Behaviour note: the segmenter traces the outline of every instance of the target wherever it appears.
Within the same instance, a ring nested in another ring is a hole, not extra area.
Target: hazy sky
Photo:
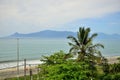
[[[116,33],[120,34],[120,0],[0,0],[0,38],[1,36],[5,36],[15,33],[13,32],[26,33],[36,32],[38,31],[51,29],[50,30],[66,31],[64,30],[71,31],[77,31],[80,26],[90,27],[92,30],[92,32],[102,32],[110,34]]]

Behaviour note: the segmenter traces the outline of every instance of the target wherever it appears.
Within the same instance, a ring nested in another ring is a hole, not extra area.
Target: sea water
[[[62,50],[67,53],[69,52],[70,46],[68,44],[69,40],[65,39],[48,39],[32,38],[25,39],[21,38],[23,39],[19,39],[18,44],[19,42],[19,46],[17,43],[17,39],[0,39],[0,68],[2,63],[2,65],[6,63],[8,63],[6,64],[13,62],[11,63],[16,63],[15,61],[17,60],[17,56],[19,53],[19,60],[25,60],[23,59],[32,60],[40,60],[40,59],[43,55],[47,56],[59,51]],[[111,39],[97,39],[93,42],[95,43],[99,43],[103,44],[105,48],[101,50],[103,56],[120,56],[120,40],[113,39],[109,40]],[[19,49],[16,48],[18,47]]]
[[[17,45],[17,39],[0,39],[0,61],[13,61],[17,59],[17,49],[18,51],[17,47],[19,47],[19,58],[20,60],[25,59],[41,59],[39,58],[43,55],[49,55],[60,50],[62,50],[66,52],[68,52],[69,48],[69,45],[67,44],[67,40],[63,39],[19,39],[19,45]]]

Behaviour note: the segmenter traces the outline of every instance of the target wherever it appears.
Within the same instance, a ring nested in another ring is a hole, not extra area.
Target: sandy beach
[[[17,68],[13,67],[14,68],[10,68],[2,69],[0,71],[0,80],[4,80],[5,78],[16,77],[17,77],[18,72],[17,74]],[[120,56],[114,56],[110,57],[105,57],[109,60],[108,61],[109,64],[118,63],[118,62],[117,58],[120,57]],[[37,65],[31,65],[31,67],[33,74],[34,74],[38,73],[38,69]],[[20,66],[22,67],[19,67],[19,76],[24,76],[24,66]],[[26,67],[26,74],[29,75],[30,73],[30,67],[28,64]],[[37,61],[37,60],[32,62],[31,60],[31,63],[35,63],[33,62],[37,63],[41,63]]]
[[[113,56],[111,57],[106,57],[108,60],[109,65],[110,64],[116,63],[120,62],[116,59],[120,57],[120,56]]]

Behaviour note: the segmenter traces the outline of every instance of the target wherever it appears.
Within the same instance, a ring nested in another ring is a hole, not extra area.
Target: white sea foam
[[[7,62],[3,63],[0,63],[0,69],[11,68],[12,67],[16,67],[17,66],[17,62]],[[28,60],[30,61],[26,61],[26,65],[28,66],[29,65],[36,65],[44,63],[39,60]],[[24,65],[24,61],[19,61],[19,66],[23,66]]]

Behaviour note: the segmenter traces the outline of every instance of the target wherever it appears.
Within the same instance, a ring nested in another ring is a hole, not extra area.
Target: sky
[[[75,32],[78,31],[79,27],[90,27],[93,33],[94,32],[100,32],[110,34],[120,34],[120,0],[0,0],[0,37],[10,35],[16,32],[25,34],[28,33],[36,32],[44,30],[48,30],[67,31],[71,31]]]

